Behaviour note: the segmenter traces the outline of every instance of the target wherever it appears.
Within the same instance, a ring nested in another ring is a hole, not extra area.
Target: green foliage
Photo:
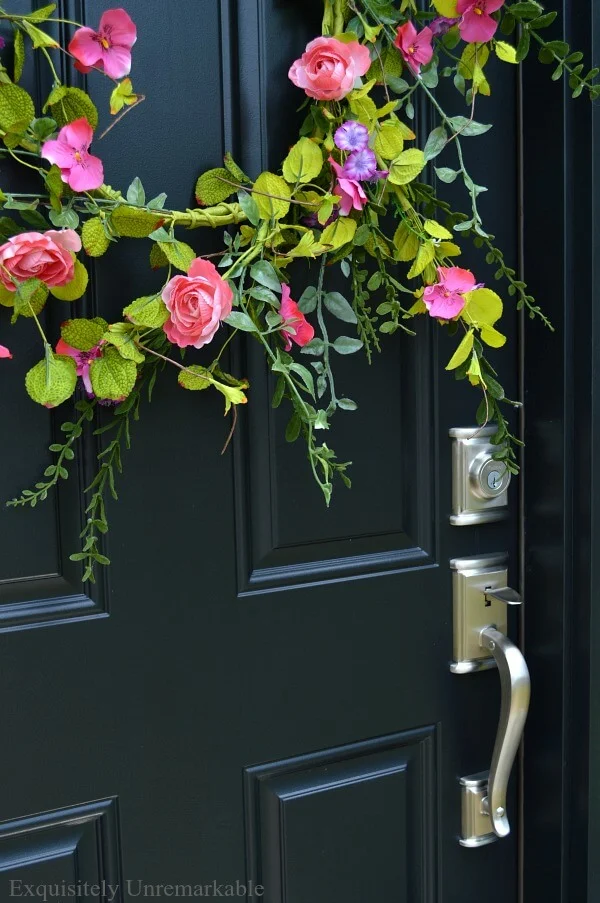
[[[74,266],[74,275],[72,280],[64,286],[51,286],[50,291],[55,298],[64,301],[74,301],[82,297],[86,290],[89,278],[87,270],[80,261],[76,260]]]
[[[161,328],[169,317],[169,313],[161,297],[157,295],[140,297],[124,308],[123,312],[125,317],[137,325],[152,329]]]
[[[28,371],[25,378],[25,386],[30,398],[37,403],[49,408],[56,407],[72,395],[75,389],[77,376],[75,361],[70,357],[55,354],[47,345],[44,359]]]
[[[297,143],[292,147],[288,155],[283,162],[282,169],[285,180],[291,184],[298,184],[312,181],[320,174],[323,164],[323,155],[318,145],[305,137],[301,137]]]
[[[135,384],[137,373],[137,368],[134,361],[123,358],[117,348],[108,346],[101,357],[91,362],[90,369],[90,377],[93,390],[97,398],[115,401],[119,401],[127,397],[131,392]]]
[[[78,88],[61,86],[53,89],[44,107],[44,113],[49,109],[57,124],[61,127],[80,118],[86,118],[93,130],[97,128],[99,118],[97,109],[90,96]]]
[[[219,203],[230,197],[235,191],[237,186],[230,173],[227,169],[221,168],[216,168],[207,171],[198,178],[195,188],[195,195],[197,203],[201,206],[211,206]]]
[[[93,257],[100,257],[106,252],[110,244],[110,240],[106,233],[103,221],[98,217],[92,217],[83,224],[81,234],[83,247],[88,256]]]
[[[160,214],[144,209],[123,205],[119,205],[112,212],[110,219],[116,233],[122,237],[142,238],[151,235],[162,223],[165,219]]]
[[[0,128],[8,132],[13,132],[17,134],[26,129],[35,116],[35,110],[32,98],[24,89],[17,85],[11,84],[0,84]]]
[[[80,318],[68,320],[61,324],[61,336],[64,341],[72,347],[81,351],[88,351],[95,347],[101,340],[105,331],[108,326],[107,322],[101,317],[97,317],[92,319]]]

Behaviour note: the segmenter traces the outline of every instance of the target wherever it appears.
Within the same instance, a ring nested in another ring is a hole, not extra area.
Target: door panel
[[[191,397],[163,379],[135,427],[118,503],[109,504],[111,567],[98,586],[81,590],[68,554],[75,549],[82,514],[77,493],[93,463],[93,443],[83,449],[81,467],[44,508],[1,512],[4,543],[0,604],[0,706],[5,733],[0,829],[0,900],[10,876],[37,883],[96,879],[120,884],[118,900],[134,898],[138,880],[146,884],[263,884],[268,903],[349,903],[367,898],[404,903],[474,903],[484,890],[489,903],[517,901],[516,836],[478,850],[461,849],[458,778],[489,767],[499,711],[498,674],[494,671],[459,677],[449,672],[452,643],[451,557],[509,550],[516,576],[516,488],[511,489],[511,520],[478,527],[450,527],[451,479],[449,428],[472,424],[476,394],[442,371],[451,347],[423,322],[416,339],[386,339],[385,353],[370,366],[355,359],[339,369],[339,384],[359,402],[359,411],[333,425],[340,457],[354,457],[352,491],[339,488],[328,511],[313,486],[302,450],[283,442],[282,413],[271,410],[269,377],[253,346],[234,347],[235,370],[249,374],[252,390],[230,453],[219,455],[227,430],[217,399]],[[319,28],[319,2],[180,0],[159,17],[156,5],[130,0],[126,7],[139,27],[133,69],[135,88],[149,97],[101,142],[108,182],[121,188],[140,174],[149,195],[166,190],[174,207],[189,206],[195,177],[231,148],[251,175],[278,161],[295,134],[299,98],[285,77],[290,63]],[[496,84],[494,137],[479,138],[474,173],[496,185],[500,167],[504,178],[484,207],[492,230],[511,258],[516,244],[516,148],[514,92]],[[67,413],[36,410],[15,392],[0,399],[6,431],[0,487],[11,498],[37,474],[44,450]],[[123,240],[96,264],[81,313],[111,312],[158,284],[141,243]],[[20,330],[10,379],[18,383],[38,352],[26,330]],[[61,2],[61,16],[97,22],[106,2]],[[191,233],[190,241],[202,254],[218,248],[218,235]],[[503,375],[509,395],[516,396],[516,351]],[[91,83],[100,107],[106,108],[105,86]],[[509,814],[516,829],[517,805],[513,786]],[[514,334],[514,317],[507,308],[505,331]],[[468,265],[483,267],[475,251]]]

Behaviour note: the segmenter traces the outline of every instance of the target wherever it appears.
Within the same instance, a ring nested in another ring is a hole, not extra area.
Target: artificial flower
[[[320,36],[310,42],[302,56],[292,64],[288,74],[291,81],[298,87],[303,88],[308,96],[318,100],[342,100],[354,87],[356,79],[365,74],[371,65],[369,50],[356,41],[345,43],[333,37]]]
[[[381,171],[377,170],[377,162],[374,152],[368,148],[353,152],[347,159],[343,168],[343,172],[346,178],[358,181],[372,180],[382,178],[388,175],[388,171]]]
[[[163,327],[169,341],[181,347],[192,346],[198,349],[211,341],[215,335],[222,320],[229,316],[232,310],[233,292],[228,283],[221,277],[213,263],[200,257],[191,262],[187,275],[177,275],[168,282],[161,293],[170,316]]]
[[[119,79],[129,74],[131,67],[131,49],[137,38],[136,27],[124,8],[109,9],[103,13],[97,32],[87,26],[77,29],[68,46],[68,51],[76,60],[75,66],[80,71],[86,73],[93,68],[101,68],[111,79]]]
[[[72,228],[65,230],[49,230],[44,233],[34,232],[26,232],[10,237],[0,248],[0,282],[10,292],[16,291],[17,287],[15,283],[21,283],[33,278],[37,278],[49,286],[62,286],[72,281],[74,274],[74,260],[72,252],[81,250],[81,238]]]
[[[0,359],[10,359],[12,358],[12,354],[8,348],[6,346],[0,345]]]
[[[420,71],[421,65],[427,65],[431,60],[433,55],[432,40],[433,35],[431,29],[426,26],[418,33],[412,22],[409,21],[397,28],[397,34],[394,44],[399,50],[406,63],[417,75]]]
[[[339,127],[334,134],[334,142],[339,149],[352,152],[362,150],[368,146],[369,138],[369,133],[367,128],[364,124],[352,120],[348,120]]]
[[[465,294],[477,287],[475,278],[471,271],[457,267],[437,267],[438,282],[425,288],[423,296],[423,300],[430,315],[438,319],[451,320],[458,316],[464,308],[466,303]]]
[[[342,166],[335,162],[332,157],[329,157],[329,161],[337,176],[337,183],[334,189],[333,193],[340,197],[339,211],[341,215],[347,216],[352,208],[361,212],[368,199],[359,181],[347,177]]]
[[[102,352],[101,347],[103,343],[99,343],[91,349],[87,351],[76,349],[69,345],[63,338],[58,340],[55,350],[57,354],[69,356],[73,358],[76,364],[76,370],[77,376],[81,377],[86,391],[89,397],[94,397],[94,393],[91,382],[90,373],[90,368],[92,361],[102,356]]]
[[[96,189],[103,184],[104,176],[102,160],[88,153],[93,136],[93,131],[87,120],[82,117],[61,128],[57,139],[48,140],[42,145],[41,156],[60,168],[62,180],[68,184],[71,189],[77,192]]]
[[[435,36],[444,36],[449,30],[449,29],[459,22],[459,18],[449,18],[445,16],[438,16],[429,23],[429,27],[434,37]]]
[[[497,29],[498,23],[490,14],[500,9],[504,5],[504,0],[457,0],[457,10],[461,17],[459,24],[460,37],[467,43],[484,43],[491,40]]]
[[[280,329],[285,341],[285,350],[289,352],[292,346],[292,341],[300,347],[307,345],[314,337],[314,328],[308,321],[296,302],[291,299],[289,285],[282,283],[281,290],[282,298],[279,312],[285,323],[293,329],[293,332],[289,331],[284,328]]]

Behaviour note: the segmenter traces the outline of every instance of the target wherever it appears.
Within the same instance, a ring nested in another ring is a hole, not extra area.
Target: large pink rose
[[[32,278],[37,278],[49,286],[62,286],[70,282],[74,275],[74,259],[72,253],[81,250],[81,239],[75,231],[68,229],[60,231],[49,230],[44,233],[28,232],[13,236],[0,247],[0,279],[5,288],[10,291],[15,291],[16,287],[11,276],[19,283]]]
[[[233,293],[227,282],[223,280],[212,262],[197,257],[192,263],[188,271],[188,275],[178,275],[171,279],[163,289],[162,297],[171,315],[163,327],[169,341],[181,347],[192,346],[198,349],[212,340],[222,320],[230,315],[232,308]]]
[[[305,90],[307,95],[318,100],[341,100],[353,89],[356,79],[366,73],[371,63],[368,49],[355,41],[345,43],[335,38],[322,36],[310,42],[302,56],[292,64],[288,74],[292,82],[297,86]]]

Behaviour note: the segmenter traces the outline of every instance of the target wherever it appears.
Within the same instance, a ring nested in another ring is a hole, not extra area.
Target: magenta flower
[[[497,29],[498,23],[490,14],[500,9],[504,5],[504,0],[457,0],[457,10],[462,16],[459,25],[460,36],[466,43],[484,43],[490,41]]]
[[[332,157],[329,157],[329,161],[336,174],[338,180],[333,192],[341,199],[339,206],[340,215],[347,216],[352,208],[361,212],[368,199],[359,181],[347,177],[342,166],[335,162]]]
[[[464,308],[466,303],[465,294],[476,288],[475,278],[471,271],[456,267],[437,267],[438,282],[425,288],[423,299],[429,313],[432,317],[444,320],[451,320],[458,316]]]
[[[394,42],[408,66],[412,69],[415,74],[419,74],[421,66],[429,63],[433,57],[432,39],[433,35],[431,29],[426,26],[419,33],[411,21],[397,28],[397,36]]]
[[[434,37],[435,36],[442,36],[446,34],[452,26],[459,22],[459,18],[450,18],[443,16],[439,16],[430,21],[429,27]]]
[[[353,180],[360,181],[379,179],[388,175],[388,171],[381,171],[377,170],[377,162],[374,152],[368,148],[364,148],[351,154],[346,161],[343,168],[343,172],[346,177]]]
[[[295,301],[291,299],[289,284],[281,284],[281,292],[282,298],[279,312],[285,324],[292,328],[293,332],[282,328],[281,334],[284,339],[286,351],[290,351],[292,346],[292,341],[299,346],[302,347],[309,343],[314,337],[314,328],[306,318]]]
[[[0,359],[8,358],[8,359],[12,358],[12,354],[8,348],[6,346],[0,345]]]
[[[339,149],[352,152],[362,150],[368,146],[369,134],[367,127],[363,124],[352,120],[348,120],[335,131],[334,138],[334,142]]]
[[[76,363],[76,375],[81,377],[86,391],[89,397],[94,397],[90,376],[90,368],[92,361],[100,357],[102,353],[101,348],[102,343],[97,344],[91,349],[87,351],[82,351],[74,348],[67,343],[62,338],[58,340],[56,347],[56,353],[60,355],[66,355],[72,357]]]
[[[47,141],[42,145],[41,156],[59,167],[61,171],[62,180],[68,184],[70,188],[77,192],[99,188],[103,184],[104,176],[102,160],[88,153],[93,136],[93,131],[86,118],[80,118],[60,129],[58,138]]]
[[[101,18],[98,31],[88,27],[80,27],[75,33],[68,46],[68,50],[76,59],[75,67],[80,71],[86,73],[93,68],[103,69],[108,77],[118,79],[129,74],[131,67],[131,49],[137,38],[136,26],[123,8],[105,10]]]

